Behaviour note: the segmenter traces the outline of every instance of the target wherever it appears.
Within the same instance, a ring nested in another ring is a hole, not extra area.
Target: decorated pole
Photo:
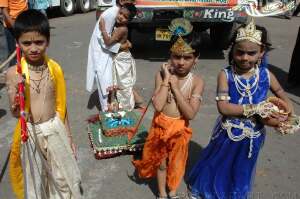
[[[27,130],[26,126],[26,122],[25,105],[25,81],[22,77],[22,82],[21,80],[18,84],[18,95],[20,107],[20,115],[21,133],[21,138],[23,142],[26,142],[28,138]],[[23,77],[21,63],[21,50],[19,46],[17,45],[16,49],[17,55],[17,71],[20,76]]]

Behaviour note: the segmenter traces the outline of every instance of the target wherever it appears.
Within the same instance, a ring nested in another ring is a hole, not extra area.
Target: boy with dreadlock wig
[[[191,72],[192,68],[196,65],[199,54],[199,39],[192,32],[192,26],[189,21],[182,19],[174,19],[171,24],[170,29],[175,34],[172,39],[172,46],[170,50],[170,62],[162,65],[161,72],[156,73],[155,82],[155,92],[152,99],[153,105],[156,111],[152,121],[152,125],[143,150],[142,159],[133,161],[140,177],[144,178],[157,177],[159,194],[158,199],[165,199],[169,198],[174,199],[179,198],[177,191],[185,172],[186,161],[188,156],[188,144],[192,134],[192,130],[189,126],[189,120],[193,119],[199,110],[202,99],[202,95],[204,84],[202,78],[196,75]],[[169,193],[166,192],[168,187]]]

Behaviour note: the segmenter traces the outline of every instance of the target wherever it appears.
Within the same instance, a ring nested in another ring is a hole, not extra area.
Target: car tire
[[[89,11],[91,7],[91,0],[77,0],[77,8],[79,12],[85,13]]]
[[[75,10],[75,1],[73,0],[60,0],[60,9],[61,13],[65,16],[68,16],[73,14]]]
[[[235,23],[218,23],[210,27],[210,37],[214,47],[216,48],[223,49],[221,50],[227,49],[230,45],[231,40],[234,33],[237,27],[237,24]]]

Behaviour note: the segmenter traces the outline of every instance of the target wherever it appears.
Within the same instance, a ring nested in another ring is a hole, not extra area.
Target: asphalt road
[[[48,54],[62,65],[64,70],[68,88],[68,108],[70,121],[75,141],[78,146],[78,160],[83,180],[83,185],[86,199],[153,199],[157,192],[155,180],[144,181],[137,179],[132,165],[130,156],[123,156],[105,160],[96,160],[90,148],[85,121],[89,115],[97,113],[95,93],[91,94],[85,91],[87,52],[90,36],[95,24],[95,12],[84,14],[79,14],[69,17],[55,18],[50,20],[51,28],[51,41]],[[259,199],[293,199],[300,198],[300,163],[299,159],[300,139],[299,134],[286,136],[279,135],[272,129],[268,129],[267,138],[258,161],[256,176],[252,198]],[[187,172],[199,157],[201,149],[207,145],[215,120],[218,116],[215,101],[216,76],[222,67],[227,66],[227,52],[216,51],[205,34],[203,34],[203,41],[200,58],[195,73],[201,73],[206,83],[204,98],[204,103],[198,115],[191,124],[194,130],[192,140],[190,144],[190,153],[187,168]],[[257,19],[258,24],[266,26],[270,33],[274,49],[269,53],[270,65],[270,70],[274,72],[282,84],[285,85],[291,56],[300,22],[299,16],[290,20],[273,17]],[[154,43],[150,36],[134,34],[133,37],[138,43],[133,53],[137,64],[137,87],[146,100],[150,98],[154,84],[154,75],[163,61],[168,59],[168,50],[165,44]],[[6,90],[2,88],[0,92],[1,97],[0,102],[0,168],[3,164],[12,138],[13,128],[16,122],[11,116],[8,109],[8,100],[6,96]],[[6,199],[14,198],[9,183],[8,175],[6,174],[4,180],[0,185],[0,199]],[[294,103],[296,113],[300,114],[300,88],[286,91]],[[145,124],[148,126],[154,111],[151,107],[145,118]],[[178,192],[185,193],[185,181],[183,181]]]

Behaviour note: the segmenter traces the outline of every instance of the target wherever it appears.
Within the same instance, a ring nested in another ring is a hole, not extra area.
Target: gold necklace
[[[171,103],[174,98],[175,100],[174,93],[173,95],[172,91],[170,87],[168,88],[167,103]],[[185,91],[187,82],[188,81],[190,80],[186,80],[180,88],[180,91],[183,92]],[[190,78],[191,78],[192,73],[188,73],[188,75],[187,75],[183,78],[180,80],[184,80]]]
[[[38,66],[34,66],[30,64],[28,64],[28,66],[29,70],[33,71],[38,72],[45,70],[47,67],[47,66],[44,62],[43,64]]]
[[[44,71],[42,71],[40,79],[34,80],[36,79],[31,79],[30,77],[30,81],[34,83],[35,87],[33,87],[30,83],[30,87],[35,91],[36,91],[37,95],[38,93],[39,95],[41,90],[40,87],[42,80],[46,78],[47,76],[48,78],[49,73],[47,73],[44,77],[43,74]]]
[[[190,73],[189,73],[185,76],[180,78],[179,76],[178,79],[179,80],[184,80],[188,78]]]

